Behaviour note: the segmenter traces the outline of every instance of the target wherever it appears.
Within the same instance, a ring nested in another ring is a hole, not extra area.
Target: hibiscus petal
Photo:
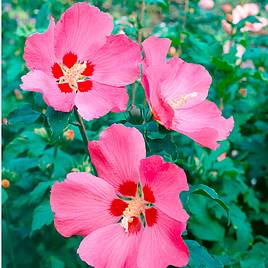
[[[45,101],[47,105],[53,107],[55,110],[63,112],[70,112],[74,105],[74,101],[75,93],[73,92],[69,93],[65,93],[61,92],[54,78],[41,71],[36,70],[28,73],[22,77],[23,84],[20,85],[23,90],[27,90],[37,92],[41,92]]]
[[[89,90],[85,92],[78,92],[75,99],[75,103],[78,109],[79,114],[87,121],[91,120],[95,118],[98,118],[106,114],[111,111],[115,112],[124,111],[126,110],[128,100],[128,96],[126,88],[122,87],[114,87],[106,85],[93,82],[92,87],[88,87]],[[79,91],[84,91],[80,89],[88,89],[80,86],[79,87]],[[91,81],[87,82],[91,84]]]
[[[163,64],[155,66],[149,66],[144,73],[142,80],[142,83],[145,90],[147,101],[148,101],[153,114],[155,119],[165,126],[165,127],[169,129],[171,127],[172,121],[174,115],[174,111],[169,104],[167,104],[161,94],[161,83],[168,77],[171,70],[167,64]]]
[[[92,161],[97,171],[99,176],[103,178],[115,187],[120,193],[123,188],[125,192],[121,194],[132,195],[133,193],[133,181],[136,186],[139,179],[139,165],[141,159],[145,158],[146,153],[144,140],[142,135],[136,128],[128,128],[119,124],[114,124],[102,132],[99,141],[95,141],[89,142],[88,147]],[[125,189],[125,183],[132,186]],[[130,193],[126,194],[126,189],[130,189]]]
[[[118,224],[114,224],[99,229],[93,232],[85,238],[82,241],[78,250],[78,255],[79,253],[81,259],[89,265],[96,267],[120,267],[137,268],[137,254],[139,242],[142,232],[134,233],[129,234],[125,232],[123,227]]]
[[[151,156],[141,161],[140,172],[141,178],[140,178],[145,200],[154,204],[165,213],[171,217],[177,220],[182,222],[187,221],[188,217],[189,217],[185,210],[184,210],[180,200],[179,195],[182,191],[187,191],[189,188],[187,182],[186,176],[183,169],[172,163],[164,162],[161,156]]]
[[[149,66],[153,65],[162,64],[166,62],[166,58],[171,42],[171,40],[167,38],[159,38],[155,36],[151,36],[145,40],[142,44],[142,45],[144,52],[143,68],[147,68]]]
[[[139,69],[139,65],[141,61],[141,53],[140,48],[138,44],[132,41],[125,35],[121,34],[122,35],[109,36],[105,45],[98,51],[96,53],[93,58],[90,59],[94,65],[94,71],[92,76],[92,80],[109,85],[116,86],[124,86],[128,84],[133,83],[138,77],[140,73]]]
[[[215,104],[211,102],[206,100],[200,104],[191,108],[178,110],[176,112],[173,121],[172,129],[177,131],[188,136],[194,140],[201,145],[207,147],[211,149],[215,149],[219,146],[216,142],[226,139],[229,135],[233,128],[234,124],[233,116],[227,119],[223,117],[221,112]]]
[[[119,220],[119,217],[115,217],[110,213],[110,209],[112,202],[116,197],[115,192],[112,186],[102,179],[85,172],[68,173],[66,180],[60,183],[56,182],[52,187],[50,200],[52,210],[55,214],[54,224],[59,233],[66,237],[74,235],[80,235],[85,236],[99,228],[113,223]]]
[[[106,40],[106,36],[110,35],[113,28],[112,18],[106,13],[101,12],[97,7],[90,6],[86,2],[74,4],[73,6],[63,13],[62,17],[56,25],[55,32],[55,51],[58,58],[60,61],[66,53],[72,52],[76,54],[80,60],[86,60],[93,54],[101,47],[103,46]]]
[[[181,108],[185,109],[186,108],[191,107],[202,102],[207,96],[210,86],[212,79],[210,75],[206,69],[202,65],[196,64],[188,63],[177,57],[173,57],[168,63],[168,75],[165,79],[161,84],[161,94],[166,101],[171,103],[178,102],[178,109]]]
[[[146,226],[143,232],[138,252],[137,266],[143,268],[149,268],[153,267],[164,268],[168,267],[170,265],[177,267],[181,267],[187,265],[189,258],[189,252],[183,240],[180,236],[185,228],[185,224],[179,222],[171,218],[167,215],[162,212],[158,208],[157,213],[158,217],[157,220],[157,224],[150,226]]]
[[[48,74],[51,74],[51,68],[56,61],[54,49],[54,33],[55,23],[53,18],[50,19],[50,24],[47,31],[43,33],[37,33],[32,35],[28,37],[25,44],[24,55],[24,59],[28,68],[32,70],[40,70]]]

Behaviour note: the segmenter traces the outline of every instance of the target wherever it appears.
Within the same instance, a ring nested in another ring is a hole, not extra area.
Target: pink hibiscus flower
[[[214,6],[214,1],[212,0],[201,0],[198,2],[198,6],[202,9],[207,10],[211,10]]]
[[[184,171],[173,163],[167,163],[159,156],[153,156],[146,158],[145,144],[141,134],[137,129],[115,124],[102,132],[100,140],[89,142],[88,147],[92,161],[96,168],[99,178],[91,174],[79,172],[69,174],[63,182],[54,184],[51,193],[51,207],[55,214],[54,223],[58,232],[66,237],[77,235],[85,236],[80,245],[78,253],[83,261],[97,268],[107,267],[112,268],[131,267],[147,268],[151,267],[162,268],[172,265],[181,267],[188,263],[189,253],[181,235],[185,229],[188,215],[184,210],[179,199],[179,192],[188,190],[188,185]]]
[[[250,16],[255,16],[258,20],[259,22],[250,23],[252,22],[246,22],[244,27],[240,29],[243,32],[248,31],[255,32],[259,32],[265,27],[268,25],[268,20],[265,18],[257,16],[256,15],[259,13],[259,8],[258,4],[252,3],[247,3],[243,5],[237,5],[233,10],[232,15],[233,19],[233,23],[236,24],[240,22],[241,20],[246,18]]]
[[[59,21],[56,25],[52,17],[48,29],[44,34],[37,33],[27,38],[25,47],[24,56],[27,66],[31,71],[22,78],[22,89],[39,92],[43,94],[44,101],[58,111],[67,112],[71,111],[74,105],[78,108],[78,111],[84,119],[89,120],[100,117],[111,111],[117,112],[125,110],[128,101],[128,97],[125,85],[132,83],[136,80],[139,75],[139,66],[141,59],[140,46],[123,35],[111,35],[113,27],[112,19],[108,14],[101,12],[98,8],[90,6],[86,3],[76,3],[64,13]]]
[[[206,99],[212,79],[204,67],[200,65],[188,63],[175,56],[166,63],[166,57],[171,41],[165,38],[159,38],[152,36],[143,42],[143,46],[145,57],[143,63],[143,72],[142,83],[145,90],[145,94],[153,114],[155,120],[164,125],[167,129],[171,129],[181,133],[191,138],[201,145],[215,150],[218,146],[217,142],[226,139],[233,128],[234,123],[233,118],[225,119],[215,104]]]

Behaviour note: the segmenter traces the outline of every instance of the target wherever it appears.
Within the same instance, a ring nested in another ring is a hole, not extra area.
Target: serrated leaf
[[[30,194],[30,203],[36,203],[40,202],[44,195],[48,189],[54,182],[55,181],[47,181],[43,182],[40,182]]]
[[[32,109],[30,104],[27,104],[11,112],[8,116],[8,120],[10,124],[15,124],[20,123],[29,124],[34,122],[39,118],[40,114],[39,112],[35,111]]]
[[[50,207],[49,201],[44,201],[37,207],[35,209],[33,213],[33,218],[32,222],[31,231],[30,235],[31,235],[36,231],[41,229],[44,225],[48,225],[52,223],[53,219],[53,214]]]
[[[23,173],[28,170],[32,168],[34,168],[38,166],[38,162],[36,158],[22,157],[14,159],[13,159],[7,162],[6,167],[13,171],[14,171],[17,173]]]
[[[52,136],[53,138],[57,138],[62,135],[64,129],[68,124],[70,113],[68,113],[60,112],[56,111],[50,107],[48,107],[46,114],[48,123],[50,127]]]
[[[250,224],[245,213],[238,207],[236,205],[232,205],[230,208],[230,219],[234,229],[236,233],[236,237],[237,247],[240,251],[246,250],[249,247],[253,240],[252,231],[251,225]]]
[[[225,210],[228,217],[229,217],[229,208],[225,203],[225,202],[221,200],[215,190],[211,188],[206,185],[202,184],[198,184],[190,187],[190,193],[197,194],[199,194],[207,197],[215,201]]]
[[[220,262],[211,255],[208,253],[207,249],[202,246],[197,242],[192,240],[185,240],[185,242],[187,245],[189,249],[190,253],[190,261],[187,267],[192,268],[222,268],[223,266]]]
[[[208,201],[209,199],[201,195],[191,195],[191,196],[188,202],[188,206],[190,213],[191,217],[190,217],[188,226],[190,231],[198,238],[203,240],[210,241],[220,241],[224,238],[225,230],[223,226],[219,222],[211,213],[208,207]]]

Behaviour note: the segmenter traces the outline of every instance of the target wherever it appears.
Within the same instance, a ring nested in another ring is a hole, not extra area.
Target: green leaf
[[[188,202],[188,206],[190,213],[191,217],[190,217],[188,226],[193,235],[200,239],[208,241],[219,241],[223,240],[225,233],[225,229],[211,213],[212,211],[208,207],[208,203],[209,199],[201,195],[191,195]]]
[[[198,184],[190,187],[190,193],[197,194],[199,194],[207,197],[215,201],[225,210],[228,217],[229,217],[229,208],[225,203],[225,202],[221,200],[215,190],[211,188],[206,185],[202,184]]]
[[[44,182],[40,182],[30,194],[30,202],[32,203],[36,203],[40,202],[44,195],[48,189],[54,182],[55,181],[46,181]]]
[[[54,268],[63,268],[65,267],[64,262],[54,256],[51,256],[50,260],[51,262],[51,266],[49,267]]]
[[[250,251],[247,251],[247,252],[240,262],[241,268],[250,268],[254,267],[263,268],[267,267],[268,258],[267,254],[268,250],[268,243],[265,243],[259,242],[255,244]]]
[[[40,31],[44,30],[48,27],[49,21],[49,16],[50,12],[49,7],[49,3],[44,3],[41,7],[36,18],[36,27],[38,31]]]
[[[7,201],[8,197],[7,191],[6,190],[2,188],[2,204],[3,204]]]
[[[241,251],[246,250],[251,244],[253,240],[252,231],[251,225],[250,224],[245,213],[238,207],[236,205],[232,205],[230,208],[230,219],[234,229],[236,233],[236,248],[240,250]]]
[[[13,159],[8,162],[7,164],[7,168],[8,168],[11,170],[16,172],[17,173],[23,173],[28,170],[33,168],[38,167],[38,162],[36,158],[22,157],[14,159]]]
[[[60,138],[58,137],[62,135],[64,129],[68,124],[70,113],[65,113],[56,111],[50,107],[48,107],[46,114],[48,123],[51,129],[52,138]]]
[[[222,268],[223,266],[220,262],[211,255],[208,253],[207,249],[202,246],[197,242],[192,240],[185,240],[185,242],[187,245],[189,249],[190,253],[190,261],[187,267],[191,268]]]
[[[145,3],[149,5],[152,4],[160,5],[164,7],[167,7],[168,6],[168,2],[165,0],[145,0]]]
[[[50,207],[49,201],[43,201],[39,206],[34,209],[33,216],[32,224],[31,229],[31,235],[36,231],[41,229],[44,225],[48,225],[52,223],[53,219],[53,214]]]
[[[148,132],[147,135],[147,137],[151,139],[151,140],[155,140],[164,139],[167,135],[166,133],[154,132]]]
[[[34,122],[39,118],[40,114],[39,112],[35,111],[32,109],[30,104],[26,104],[10,113],[8,116],[8,120],[10,124],[15,124],[20,123],[29,124]]]
[[[47,171],[47,167],[53,165],[53,169],[52,178],[59,179],[57,178],[63,177],[65,176],[67,172],[69,172],[72,168],[73,167],[75,158],[69,154],[66,153],[58,148],[50,148],[46,150],[45,150],[43,155],[39,160],[40,168],[45,171],[46,169]]]

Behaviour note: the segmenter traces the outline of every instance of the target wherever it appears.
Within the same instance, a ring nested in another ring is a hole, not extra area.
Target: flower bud
[[[217,157],[217,161],[219,162],[224,160],[226,157],[227,153],[225,152],[223,153]]]
[[[240,95],[244,97],[248,96],[247,95],[247,89],[243,88],[242,87],[239,91]]]
[[[7,179],[3,179],[2,182],[2,187],[6,189],[9,188],[10,184],[9,180]]]
[[[232,11],[232,5],[228,3],[222,5],[222,10],[226,13],[231,13]]]
[[[72,130],[66,130],[64,133],[64,135],[67,141],[68,140],[73,140],[75,135],[74,131]]]
[[[176,55],[176,48],[172,46],[171,46],[169,50],[169,52],[172,57]]]
[[[2,124],[7,125],[8,123],[8,119],[7,118],[3,118],[2,120]]]
[[[143,118],[141,109],[137,107],[134,105],[130,108],[129,113],[129,117],[128,121],[133,124],[141,124],[144,120]]]
[[[226,15],[226,19],[228,22],[232,22],[233,18],[232,14],[228,14]]]
[[[23,98],[23,96],[20,90],[16,89],[15,88],[14,93],[17,101],[18,100],[22,100]]]

